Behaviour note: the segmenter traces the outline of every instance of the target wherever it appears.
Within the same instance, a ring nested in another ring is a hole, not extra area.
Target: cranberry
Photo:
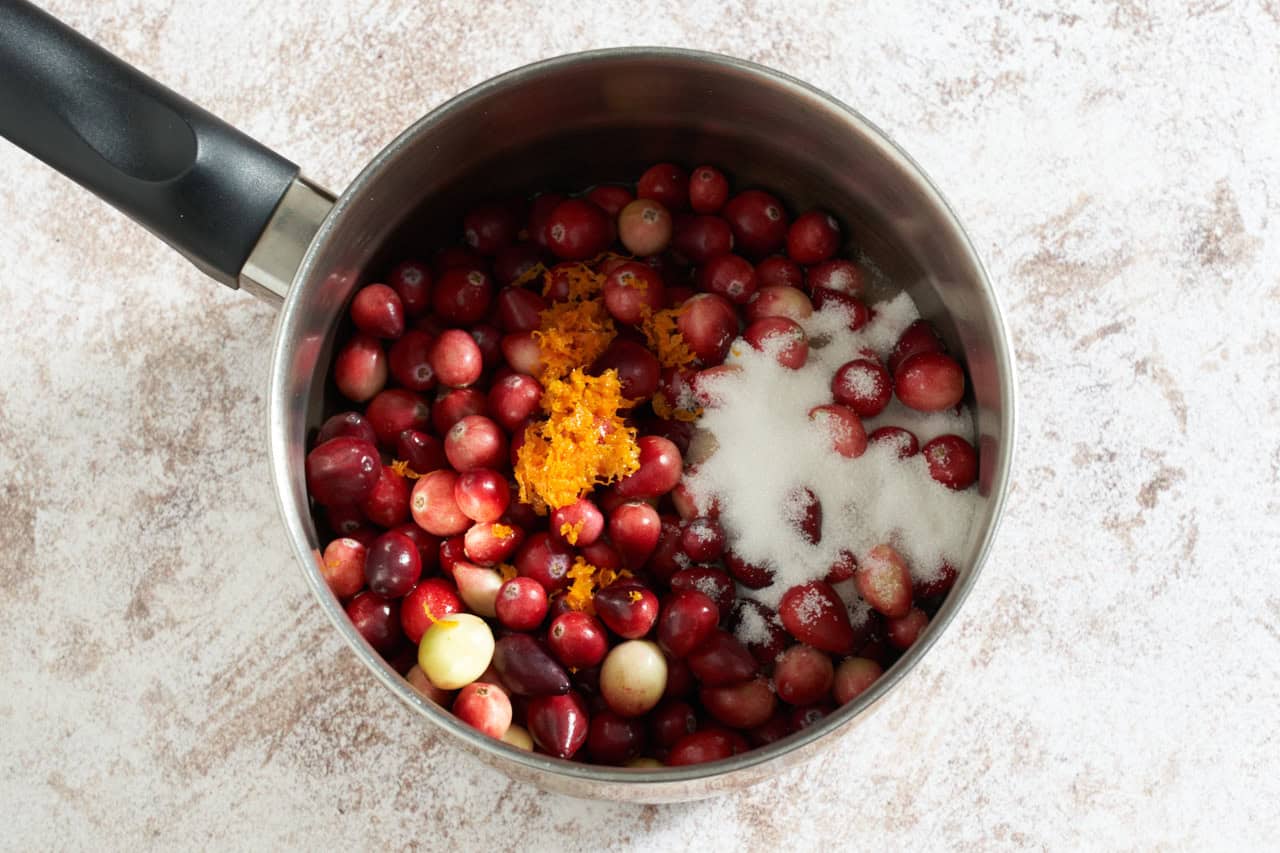
[[[727,759],[733,756],[736,750],[736,741],[729,732],[718,728],[707,728],[686,735],[673,745],[667,759],[667,764],[671,766],[680,766],[704,763]]]
[[[484,468],[497,468],[506,461],[508,452],[506,436],[495,422],[483,415],[468,415],[449,428],[444,440],[445,453],[451,465],[460,472]]]
[[[891,399],[893,388],[888,372],[879,361],[868,358],[858,358],[844,364],[836,372],[831,382],[832,392],[836,402],[847,406],[861,417],[870,418],[880,414]]]
[[[424,398],[414,392],[402,389],[387,389],[377,394],[368,404],[365,414],[378,438],[379,443],[387,448],[394,447],[400,434],[405,430],[424,430],[430,422],[430,406]]]
[[[611,710],[623,716],[632,717],[639,716],[651,710],[663,697],[667,680],[667,666],[665,658],[654,642],[632,639],[615,646],[606,656],[601,666],[599,683],[601,695]]]
[[[771,568],[750,563],[740,557],[732,551],[727,551],[724,556],[724,562],[729,572],[737,582],[750,589],[761,589],[772,584],[775,575]]]
[[[319,446],[333,438],[342,437],[352,437],[366,442],[372,445],[377,443],[377,437],[367,420],[362,414],[353,411],[336,414],[327,419],[318,432],[315,439],[315,445]]]
[[[797,322],[804,320],[811,316],[814,310],[809,298],[799,289],[787,286],[768,286],[760,289],[753,294],[745,309],[745,315],[748,323],[771,317],[784,317]]]
[[[691,520],[685,525],[681,534],[681,547],[685,554],[694,562],[705,563],[718,559],[724,551],[726,537],[723,529],[717,520],[704,517],[698,517]]]
[[[696,430],[693,424],[687,421],[679,420],[670,420],[654,417],[647,424],[643,431],[649,434],[657,435],[672,441],[683,456],[687,454]]]
[[[548,193],[539,196],[533,200],[530,206],[527,228],[530,238],[539,246],[545,249],[550,247],[550,237],[549,232],[551,214],[564,199],[562,195],[554,193]]]
[[[960,436],[947,434],[935,438],[925,444],[921,451],[925,457],[932,479],[953,490],[961,491],[974,484],[977,478],[978,468],[976,452],[972,445]]]
[[[697,730],[697,717],[693,709],[688,703],[683,701],[666,699],[651,712],[648,719],[649,740],[657,747],[671,747],[681,738]]]
[[[478,522],[495,522],[505,513],[510,501],[510,488],[505,478],[495,470],[478,468],[461,472],[454,486],[454,497],[460,510],[469,518]]]
[[[804,273],[800,266],[792,260],[782,256],[771,256],[757,263],[755,269],[757,284],[762,289],[769,287],[790,287],[796,289],[804,288]]]
[[[572,504],[552,510],[550,517],[550,534],[556,541],[584,547],[595,543],[603,533],[605,524],[604,516],[596,505],[588,498],[581,498]]]
[[[757,670],[756,661],[749,651],[729,632],[716,629],[701,644],[685,657],[693,674],[703,686],[720,686],[743,681],[755,675]]]
[[[619,238],[628,251],[639,257],[656,255],[666,250],[672,239],[673,225],[670,213],[660,202],[652,199],[638,199],[624,206],[620,213],[618,224]]]
[[[942,352],[943,344],[936,331],[931,324],[924,320],[916,320],[904,331],[895,345],[888,359],[888,366],[890,371],[896,373],[899,365],[910,356],[923,352]]]
[[[689,176],[679,166],[669,163],[660,163],[652,166],[643,173],[637,182],[637,197],[643,199],[654,199],[670,210],[681,210],[687,207],[689,191]]]
[[[750,190],[737,194],[726,203],[722,212],[731,228],[736,245],[746,254],[761,257],[769,254],[782,247],[787,237],[788,223],[782,203],[771,194],[757,190]]]
[[[949,562],[943,562],[933,577],[925,579],[914,579],[913,588],[914,596],[918,599],[924,599],[943,595],[950,590],[958,576],[957,570]]]
[[[704,365],[717,365],[723,361],[738,331],[738,315],[730,302],[717,294],[700,293],[687,300],[677,319],[677,328],[685,342]]]
[[[340,598],[346,598],[356,594],[364,586],[364,566],[368,549],[356,540],[344,537],[333,540],[325,547],[320,564],[320,571],[334,595]]]
[[[736,684],[713,687],[704,687],[700,690],[699,697],[705,709],[720,722],[737,729],[748,729],[761,725],[772,716],[776,707],[776,698],[767,678],[759,677]]]
[[[714,600],[696,589],[676,590],[662,608],[658,626],[658,642],[662,649],[675,658],[683,658],[704,642],[716,628],[719,618],[719,610]]]
[[[396,456],[407,463],[409,469],[420,475],[445,467],[447,463],[442,444],[438,438],[422,431],[414,430],[403,430],[396,439]]]
[[[361,333],[379,338],[397,338],[405,331],[405,315],[401,299],[394,289],[384,284],[370,284],[360,289],[353,299],[350,309],[350,313],[354,324]]]
[[[495,254],[501,249],[514,242],[518,228],[516,218],[510,206],[499,203],[489,203],[480,205],[468,211],[463,220],[463,233],[466,244],[472,249],[482,255],[490,256]]]
[[[804,729],[819,722],[827,716],[835,707],[829,703],[822,703],[815,705],[794,708],[789,717],[789,721],[793,729],[797,731]]]
[[[559,758],[566,759],[573,757],[587,740],[589,729],[589,717],[585,706],[580,698],[573,694],[535,697],[529,701],[526,712],[527,727],[536,744],[547,752]]]
[[[508,334],[501,339],[501,348],[503,356],[512,369],[521,374],[536,376],[542,372],[541,350],[538,342],[534,337],[534,331],[527,331]]]
[[[410,319],[419,316],[430,308],[431,300],[432,277],[429,268],[423,263],[411,260],[403,262],[395,267],[388,276],[388,283],[399,296],[405,313]]]
[[[848,407],[838,404],[827,404],[810,409],[809,419],[827,436],[833,450],[844,458],[857,458],[865,452],[868,442],[868,438],[861,420],[855,411]]]
[[[410,642],[414,644],[419,643],[423,634],[431,624],[449,614],[462,612],[464,607],[455,587],[450,581],[442,578],[427,578],[418,583],[403,600],[400,613],[400,620],[404,633]]]
[[[944,411],[958,405],[964,396],[965,382],[963,370],[957,361],[940,352],[919,352],[902,360],[894,373],[894,382],[898,397],[904,405],[919,411],[930,412]]]
[[[743,331],[743,337],[754,349],[765,352],[773,357],[782,366],[791,369],[798,369],[804,365],[808,358],[809,348],[808,339],[800,325],[796,321],[783,317],[769,317],[754,321]]]
[[[577,261],[586,260],[604,251],[614,239],[613,224],[608,215],[597,205],[583,199],[567,199],[555,207],[549,219],[548,238],[549,248],[560,259]]]
[[[356,402],[365,402],[381,391],[386,382],[388,368],[386,354],[377,338],[357,334],[342,346],[335,357],[333,373],[335,383],[339,391],[346,397]]]
[[[438,560],[440,567],[445,574],[452,578],[455,567],[458,563],[467,561],[468,557],[465,551],[465,535],[451,535],[441,541],[438,550]]]
[[[659,610],[657,597],[640,583],[632,581],[619,581],[597,591],[593,597],[597,617],[611,630],[624,639],[637,639],[646,635],[656,622]]]
[[[656,510],[649,504],[633,500],[618,507],[609,515],[608,526],[609,537],[622,554],[624,562],[628,567],[634,568],[642,566],[655,549],[660,531],[660,519]]]
[[[750,262],[737,255],[728,253],[710,257],[698,270],[697,279],[698,287],[705,292],[716,293],[739,305],[748,303],[756,292],[757,287],[754,268]]]
[[[878,427],[868,438],[869,442],[876,443],[890,443],[897,448],[897,455],[899,459],[909,458],[919,452],[919,443],[915,435],[904,428],[892,426]]]
[[[499,326],[506,333],[531,331],[539,328],[541,320],[539,315],[546,307],[546,301],[535,292],[522,288],[507,287],[500,291],[496,299]]]
[[[839,225],[833,217],[821,211],[810,211],[800,216],[791,224],[786,236],[787,254],[797,263],[805,265],[817,264],[834,256],[839,246],[840,236]]]
[[[596,619],[585,613],[577,611],[569,611],[554,618],[548,632],[548,643],[552,652],[564,666],[575,668],[594,667],[603,660],[608,650],[608,645],[604,629]]]
[[[497,640],[493,657],[493,666],[509,689],[515,694],[522,696],[540,696],[564,694],[570,690],[570,681],[565,670],[532,635],[520,633],[511,633]]]
[[[834,678],[834,668],[829,655],[808,645],[798,644],[787,649],[779,656],[775,665],[773,678],[779,698],[792,705],[810,705],[827,697],[831,690]]]
[[[874,661],[865,658],[856,657],[845,659],[835,671],[833,682],[833,694],[836,702],[841,705],[850,702],[873,684],[883,673],[882,667]]]
[[[713,257],[730,252],[734,247],[733,235],[728,223],[718,216],[682,216],[674,221],[671,246],[675,253],[688,262],[696,265],[704,263]]]
[[[454,268],[445,271],[436,284],[433,295],[433,308],[438,318],[447,323],[458,326],[472,325],[481,321],[487,316],[493,296],[493,288],[490,278],[480,269]]]
[[[382,468],[376,448],[365,441],[348,437],[339,437],[330,440],[312,450],[306,457],[305,468],[309,493],[317,503],[328,507],[360,504],[372,492],[381,476]]]
[[[745,646],[762,668],[772,667],[776,659],[791,642],[781,625],[776,612],[758,601],[743,598],[738,603],[738,608],[735,614],[737,625],[742,626],[749,618],[749,639]]]
[[[661,369],[659,361],[648,348],[636,342],[617,337],[590,367],[590,374],[601,375],[605,370],[614,369],[620,379],[622,395],[629,400],[642,401],[651,398],[658,388]]]
[[[616,218],[620,213],[634,198],[630,190],[623,186],[611,185],[598,185],[586,194],[586,199],[602,209],[608,216]]]
[[[573,550],[553,540],[547,531],[540,531],[530,535],[516,553],[515,566],[519,575],[531,577],[540,582],[549,593],[567,586],[568,582],[567,573],[573,562]]]
[[[669,659],[667,663],[668,671],[667,685],[664,694],[664,698],[670,699],[686,698],[692,695],[695,685],[693,675],[686,662],[682,659]]]
[[[605,307],[617,322],[631,325],[638,324],[651,313],[661,309],[664,303],[663,284],[660,276],[647,263],[627,262],[620,265],[608,274],[603,286],[603,295]]]
[[[482,370],[486,370],[499,365],[502,361],[501,343],[502,333],[494,326],[484,323],[470,327],[468,333],[480,350],[482,362]],[[509,370],[504,364],[502,369]]]
[[[493,384],[488,395],[488,409],[496,421],[509,432],[514,432],[530,417],[538,411],[543,390],[542,385],[533,377],[522,374],[512,374]]]
[[[471,334],[458,329],[450,329],[445,331],[432,342],[429,351],[429,367],[441,383],[453,387],[465,387],[474,383],[480,378],[483,370],[483,356],[480,347]]]
[[[362,503],[363,512],[368,519],[379,526],[390,528],[400,524],[409,516],[409,501],[410,489],[405,479],[389,466],[384,466],[380,477],[373,490]]]
[[[690,207],[698,214],[714,214],[722,208],[728,197],[729,189],[728,181],[724,174],[712,166],[700,166],[690,174],[688,191]]]
[[[462,720],[490,737],[501,739],[511,725],[513,711],[511,703],[505,691],[497,685],[480,682],[474,682],[463,687],[455,698],[452,709],[455,715]]]
[[[844,259],[832,259],[819,264],[809,269],[806,276],[806,284],[811,293],[815,293],[821,288],[841,293],[853,297],[861,297],[865,289],[865,276],[861,267],[851,261]]]
[[[891,618],[886,621],[886,637],[890,645],[899,650],[906,650],[913,645],[927,626],[929,620],[927,615],[921,610],[913,607],[906,615],[900,618]]]
[[[463,533],[471,524],[471,520],[459,508],[454,495],[458,474],[445,468],[424,474],[418,479],[411,493],[410,510],[415,522],[430,534],[443,537],[453,536]]]
[[[724,571],[714,567],[704,566],[694,566],[677,572],[670,577],[669,584],[673,591],[692,589],[703,593],[715,601],[719,613],[723,615],[731,612],[736,596],[736,591],[733,579]]]
[[[815,287],[813,291],[812,305],[820,311],[829,305],[839,306],[845,313],[848,318],[848,328],[852,331],[858,331],[869,322],[871,314],[866,304],[856,297],[824,287]]]
[[[370,590],[386,598],[400,598],[406,595],[421,578],[421,560],[416,544],[404,534],[392,531],[384,534],[374,541],[368,550],[365,566],[365,577]]]
[[[615,491],[618,496],[629,499],[646,499],[660,497],[670,491],[679,482],[683,468],[682,456],[673,442],[660,436],[646,435],[636,440],[639,450],[639,468],[616,484]]]
[[[366,591],[356,596],[346,606],[347,615],[360,635],[378,652],[385,655],[393,651],[403,638],[396,604],[373,592]]]
[[[786,630],[800,642],[834,654],[847,654],[853,651],[855,635],[845,606],[831,586],[822,581],[813,581],[789,588],[783,595],[778,608],[778,614]]]
[[[471,269],[484,271],[485,267],[485,259],[476,252],[464,246],[459,245],[442,248],[433,256],[433,268],[437,277],[451,269]]]
[[[645,737],[644,726],[640,721],[623,717],[611,711],[606,710],[592,716],[587,742],[587,750],[595,762],[615,765],[624,763],[639,756],[643,752]]]
[[[499,589],[495,605],[496,618],[505,626],[513,630],[524,631],[532,630],[540,625],[545,617],[548,609],[548,602],[545,590],[537,581],[527,577],[515,577],[505,582]]]
[[[909,570],[904,560],[891,545],[881,544],[873,548],[860,562],[854,576],[855,583],[858,593],[870,606],[890,619],[905,617],[911,608],[912,594],[912,582]]]
[[[657,544],[644,567],[647,571],[660,581],[667,582],[676,571],[689,565],[689,560],[681,548],[681,528],[678,518],[663,514],[660,518],[660,530]]]
[[[687,520],[702,515],[712,518],[719,518],[718,500],[712,498],[707,506],[702,506],[682,480],[672,491],[671,496],[673,505],[682,519]],[[693,473],[697,466],[690,466],[689,473]]]
[[[463,542],[463,550],[467,558],[481,565],[490,566],[507,560],[524,540],[523,528],[509,526],[499,535],[495,530],[495,524],[491,522],[480,522],[470,527],[464,535]]]
[[[372,530],[360,506],[344,505],[327,507],[325,512],[326,520],[332,531],[340,536],[353,537],[360,531]]]
[[[822,537],[822,505],[810,488],[793,488],[785,497],[782,515],[785,521],[800,532],[803,538],[811,545],[819,543]]]
[[[493,274],[497,283],[505,286],[511,284],[537,265],[543,262],[544,254],[538,246],[531,244],[518,244],[504,247],[497,253],[493,263]],[[515,291],[522,291],[531,295],[537,295],[518,287]]]
[[[841,549],[829,569],[824,579],[829,584],[835,584],[853,578],[857,565],[856,557],[852,552],[846,549]]]
[[[789,715],[777,710],[766,722],[752,729],[747,733],[750,743],[754,746],[759,747],[769,745],[783,738],[792,733]]]
[[[406,536],[413,541],[418,551],[424,575],[434,573],[438,565],[438,555],[440,543],[440,538],[427,533],[410,520],[403,524],[396,526],[393,530]]]
[[[407,332],[391,346],[388,356],[388,364],[392,377],[401,385],[413,391],[426,391],[434,388],[437,382],[437,374],[430,361],[430,354],[434,338],[428,333],[414,329]]]
[[[453,389],[436,398],[433,409],[432,424],[438,434],[447,434],[451,428],[464,418],[473,415],[487,416],[489,411],[487,395],[483,392],[472,388]]]

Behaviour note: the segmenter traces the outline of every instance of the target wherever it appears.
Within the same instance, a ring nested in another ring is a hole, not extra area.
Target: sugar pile
[[[734,344],[728,362],[742,367],[740,372],[726,372],[704,385],[714,400],[697,423],[719,447],[684,479],[701,506],[714,496],[719,500],[722,524],[734,551],[747,562],[772,568],[775,582],[765,589],[739,591],[775,609],[783,593],[792,586],[824,577],[843,549],[861,557],[877,544],[893,543],[919,581],[935,578],[945,561],[959,566],[980,499],[975,489],[955,493],[932,480],[922,454],[900,461],[894,446],[873,443],[861,457],[849,460],[831,450],[830,426],[808,419],[812,407],[832,402],[830,383],[835,370],[867,348],[884,360],[904,330],[919,316],[911,298],[904,293],[874,306],[874,319],[857,332],[849,332],[846,310],[830,303],[801,324],[811,340],[808,361],[799,371],[782,367],[766,352],[757,352],[740,340]],[[948,431],[974,440],[970,412],[926,414],[907,409],[894,400],[881,416],[866,422],[867,433],[879,425],[899,425],[917,434],[922,443]],[[811,545],[796,526],[783,520],[802,516],[806,487],[818,498],[823,511],[820,543]]]

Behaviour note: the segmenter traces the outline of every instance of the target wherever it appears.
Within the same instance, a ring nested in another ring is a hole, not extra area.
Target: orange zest
[[[677,330],[677,319],[680,313],[680,308],[663,310],[647,315],[644,320],[642,326],[649,347],[664,368],[687,366],[694,361],[695,355]]]
[[[534,340],[538,343],[543,367],[541,379],[544,386],[569,374],[575,368],[591,364],[609,345],[616,334],[616,328],[601,299],[597,298],[581,301],[557,302],[540,313],[540,328],[533,332]]]
[[[496,538],[501,539],[508,539],[515,535],[515,531],[512,527],[498,523],[494,523],[490,529],[491,534]]]
[[[583,557],[577,556],[567,575],[571,580],[571,584],[566,592],[565,604],[572,609],[594,615],[595,611],[593,599],[596,590],[605,588],[619,579],[633,576],[628,570],[599,569],[586,562]],[[638,596],[640,593],[631,593]]]
[[[696,407],[692,409],[686,409],[673,406],[663,393],[659,390],[651,399],[651,404],[654,411],[659,417],[668,420],[675,420],[693,422],[699,418],[703,411],[701,407]]]
[[[582,529],[585,524],[585,519],[580,519],[577,523],[563,522],[559,529],[559,533],[570,545],[576,545]]]
[[[423,475],[416,472],[409,467],[407,461],[401,460],[393,460],[389,467],[397,474],[408,479],[415,480],[420,479]]]
[[[517,571],[513,565],[506,563],[500,563],[496,568],[500,574],[503,582],[509,581],[517,576]]]
[[[543,297],[549,297],[554,289],[555,281],[558,276],[563,277],[568,285],[568,301],[581,301],[593,296],[602,290],[606,276],[590,269],[600,258],[594,258],[589,261],[568,266],[560,266],[543,272]]]

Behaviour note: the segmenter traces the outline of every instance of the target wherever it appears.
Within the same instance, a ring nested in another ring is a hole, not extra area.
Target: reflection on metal
[[[334,196],[299,176],[286,191],[239,275],[239,287],[263,300],[278,305],[282,302],[307,249],[333,205]]]

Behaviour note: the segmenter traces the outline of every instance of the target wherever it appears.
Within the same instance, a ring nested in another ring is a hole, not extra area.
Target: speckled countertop
[[[755,59],[813,82],[862,110],[912,152],[948,194],[988,263],[1014,330],[1023,404],[1020,455],[1003,532],[970,601],[936,648],[872,718],[811,765],[736,796],[682,806],[622,806],[573,801],[516,785],[435,739],[360,667],[314,606],[277,523],[263,442],[264,394],[274,315],[270,307],[212,284],[140,229],[7,144],[0,144],[0,636],[0,848],[346,847],[636,849],[868,847],[875,849],[1250,849],[1280,839],[1280,588],[1274,563],[1280,550],[1280,110],[1280,4],[1276,0],[1060,3],[670,3],[227,3],[58,0],[52,10],[175,88],[292,157],[320,182],[339,189],[403,126],[460,89],[516,65],[570,50],[635,42],[695,46]]]

